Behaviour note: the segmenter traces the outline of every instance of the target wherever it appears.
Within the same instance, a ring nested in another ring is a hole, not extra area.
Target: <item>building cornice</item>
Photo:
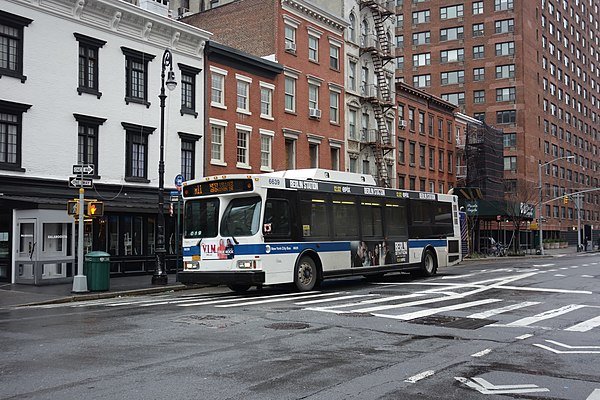
[[[348,22],[331,14],[324,10],[302,0],[281,0],[282,9],[289,11],[308,17],[319,24],[332,30],[338,31],[341,34],[348,25]]]

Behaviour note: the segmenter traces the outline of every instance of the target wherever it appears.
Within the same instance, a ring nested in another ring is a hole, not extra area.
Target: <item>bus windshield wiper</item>
[[[231,230],[230,223],[230,219],[228,215],[226,224],[228,232],[231,237],[236,245],[239,244],[238,240],[235,238]]]

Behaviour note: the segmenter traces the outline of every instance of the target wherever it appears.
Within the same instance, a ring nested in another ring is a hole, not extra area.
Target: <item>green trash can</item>
[[[94,251],[86,254],[84,258],[84,274],[87,278],[88,291],[108,291],[110,286],[110,254],[102,251]]]

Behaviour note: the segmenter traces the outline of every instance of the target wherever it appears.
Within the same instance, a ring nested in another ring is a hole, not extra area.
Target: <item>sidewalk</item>
[[[157,293],[203,287],[199,285],[189,287],[175,281],[175,274],[169,274],[167,285],[152,285],[152,275],[141,275],[110,278],[109,290],[100,292],[72,293],[72,283],[39,286],[19,284],[0,283],[0,308],[26,305],[31,304],[47,304],[100,299],[136,295]],[[485,261],[491,261],[495,259],[516,259],[553,257],[564,255],[577,254],[576,246],[569,246],[568,248],[558,249],[546,249],[544,256],[532,254],[516,257],[507,256],[502,257],[465,258],[464,262]],[[599,253],[596,251],[588,253]]]
[[[103,291],[80,293],[72,293],[73,283],[52,284],[39,286],[19,284],[0,283],[0,307],[18,306],[30,304],[43,304],[90,300],[105,298],[110,298],[122,296],[157,293],[182,290],[190,288],[197,288],[201,286],[191,286],[189,287],[175,281],[175,274],[168,274],[168,285],[152,285],[152,275],[141,275],[110,278],[109,291]]]

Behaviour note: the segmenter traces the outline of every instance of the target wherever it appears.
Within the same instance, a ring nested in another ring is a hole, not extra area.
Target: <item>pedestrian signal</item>
[[[79,210],[78,207],[79,202],[77,200],[67,201],[67,209],[68,215],[70,215],[74,216],[78,215]]]
[[[104,214],[104,206],[103,202],[93,201],[92,201],[88,203],[87,208],[87,215],[90,217],[96,217],[103,216]]]

